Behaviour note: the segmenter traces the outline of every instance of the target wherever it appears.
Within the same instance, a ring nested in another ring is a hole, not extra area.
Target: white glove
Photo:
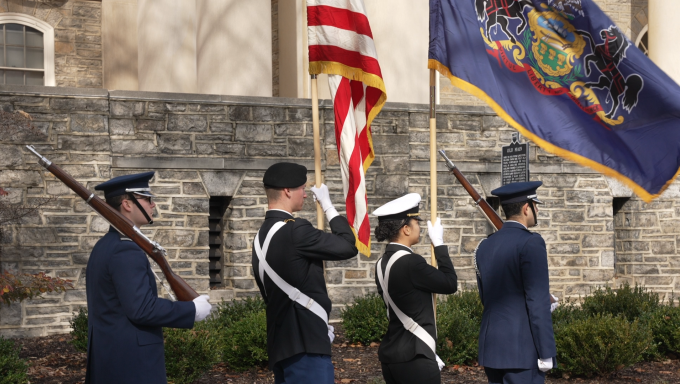
[[[559,305],[559,301],[558,297],[555,296],[551,294],[551,295],[555,302],[551,303],[550,310],[551,314]]]
[[[545,359],[539,359],[538,362],[539,371],[546,372],[554,367],[553,366],[552,358],[547,358]]]
[[[439,356],[435,354],[436,360],[436,361],[438,365],[439,370],[441,371],[445,365],[445,363],[441,360]]]
[[[208,303],[209,297],[208,295],[201,295],[193,300],[196,309],[195,316],[195,320],[196,322],[204,320],[210,313],[212,306]]]
[[[428,234],[431,240],[432,246],[436,247],[444,244],[443,237],[444,230],[441,224],[439,216],[433,226],[429,219],[427,223],[428,229]]]
[[[328,325],[328,335],[331,343],[333,342],[335,337],[334,332],[334,327],[332,325]]]
[[[324,211],[329,222],[334,218],[339,215],[337,211],[332,204],[327,186],[325,184],[321,184],[320,188],[312,187],[310,189],[313,195],[314,200],[319,203],[323,211]]]

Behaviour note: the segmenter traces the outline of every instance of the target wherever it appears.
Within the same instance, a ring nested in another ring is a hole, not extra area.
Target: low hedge
[[[80,352],[87,352],[88,340],[88,312],[87,307],[81,307],[78,312],[74,314],[72,318],[69,322],[71,326],[71,330],[70,335],[73,337],[69,343],[73,345],[76,350]]]
[[[208,323],[199,322],[191,329],[164,328],[164,346],[166,371],[168,379],[175,384],[181,384],[192,383],[213,367],[220,359],[220,352],[218,347],[220,343],[220,335]]]
[[[643,359],[642,354],[652,345],[653,335],[647,324],[638,320],[630,322],[623,316],[614,317],[610,314],[597,314],[597,315],[562,324],[555,333],[558,367],[555,372],[565,372],[578,375],[607,377],[618,370],[636,363]]]
[[[610,314],[614,316],[622,316],[631,321],[638,318],[644,314],[653,312],[663,304],[660,301],[657,293],[647,291],[646,288],[636,285],[632,287],[626,282],[617,289],[613,289],[608,286],[604,288],[599,287],[589,295],[584,297],[581,309],[589,315],[593,316],[599,314]]]
[[[255,367],[263,367],[268,362],[267,345],[267,332],[266,313],[263,309],[259,311],[245,314],[242,318],[232,324],[225,330],[224,339],[223,360],[233,369],[237,371],[243,371]]]
[[[437,352],[440,357],[447,365],[454,364],[470,364],[477,360],[478,354],[478,339],[483,309],[477,290],[464,290],[448,296],[445,301],[440,302],[437,308],[437,326],[438,330],[437,347]]]
[[[0,336],[0,384],[23,384],[29,382],[27,376],[28,366],[27,362],[19,357],[19,348],[15,346],[15,344],[13,340],[4,339],[4,337]]]
[[[359,342],[365,344],[369,344],[372,342],[380,342],[386,333],[389,322],[384,302],[381,296],[375,293],[362,297],[358,297],[354,299],[352,304],[341,311],[341,318],[346,337],[350,342],[355,343]]]

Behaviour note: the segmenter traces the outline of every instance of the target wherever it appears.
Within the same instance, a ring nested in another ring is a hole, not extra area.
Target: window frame
[[[635,42],[635,46],[640,49],[640,45],[644,36],[648,33],[649,25],[650,24],[646,24],[641,30],[638,34],[638,35]],[[644,45],[643,46],[646,50],[642,52],[647,56],[649,56],[649,47]],[[646,41],[649,42],[649,40]]]
[[[55,71],[55,55],[54,51],[55,47],[54,28],[46,22],[25,14],[13,13],[7,12],[9,13],[0,13],[0,24],[8,24],[10,23],[19,24],[33,28],[43,33],[44,75],[44,86],[56,86]]]

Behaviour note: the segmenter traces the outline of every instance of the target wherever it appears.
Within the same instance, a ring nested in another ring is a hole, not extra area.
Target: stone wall
[[[25,14],[46,22],[55,28],[55,71],[56,85],[61,87],[102,88],[102,58],[101,35],[101,2],[93,1],[67,0],[42,1],[26,0],[0,0],[0,13],[9,12]]]
[[[38,335],[66,332],[71,313],[85,303],[84,280],[89,252],[108,227],[85,203],[39,166],[21,145],[29,143],[92,190],[95,185],[119,174],[157,170],[151,186],[157,195],[156,223],[143,231],[167,248],[171,266],[201,293],[209,290],[212,276],[220,281],[210,293],[213,300],[258,295],[251,268],[251,244],[266,211],[266,199],[260,182],[267,166],[282,160],[299,162],[309,167],[309,185],[313,179],[313,154],[310,100],[94,90],[70,88],[0,86],[0,109],[29,111],[40,135],[0,138],[0,185],[9,191],[8,202],[29,204],[51,196],[50,203],[19,226],[6,229],[0,263],[4,270],[31,272],[43,271],[75,281],[76,289],[0,309],[0,335]],[[594,172],[551,155],[531,145],[531,176],[542,181],[539,231],[547,242],[552,291],[560,297],[587,293],[594,286],[630,281],[645,284],[663,293],[680,289],[677,277],[680,212],[678,182],[652,204],[644,204],[621,185]],[[421,193],[423,217],[429,218],[429,125],[426,105],[388,103],[372,124],[376,158],[366,175],[370,212],[383,203],[409,192]],[[500,149],[510,142],[513,131],[486,107],[440,106],[437,114],[438,147],[445,150],[483,196],[500,185]],[[471,256],[478,242],[492,231],[460,184],[439,163],[438,182],[438,210],[445,228],[445,239],[462,285],[475,285]],[[338,319],[338,311],[355,296],[375,291],[373,268],[385,245],[372,242],[373,256],[326,263],[326,277],[334,308],[331,319]],[[343,212],[342,189],[330,103],[321,102],[323,173],[335,205]],[[211,197],[230,199],[219,228],[209,224]],[[299,215],[315,223],[315,207],[310,197]],[[426,235],[414,249],[429,259],[429,245]]]

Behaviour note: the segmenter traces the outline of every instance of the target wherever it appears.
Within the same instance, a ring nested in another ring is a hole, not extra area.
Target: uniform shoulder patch
[[[285,223],[293,222],[294,224],[295,220],[296,219],[285,219],[284,222]]]
[[[130,237],[125,237],[121,236],[120,239],[122,241],[134,241],[129,238]]]

